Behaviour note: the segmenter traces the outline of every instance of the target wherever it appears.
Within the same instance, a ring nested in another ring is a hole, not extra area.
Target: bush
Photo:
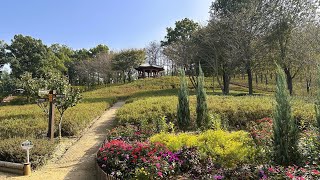
[[[151,142],[159,142],[165,145],[166,145],[166,147],[172,151],[177,151],[184,147],[188,147],[188,148],[197,146],[198,136],[188,133],[173,134],[165,133],[161,133],[153,136],[150,139]]]
[[[218,114],[221,118],[222,124],[228,124],[233,129],[245,129],[251,120],[253,121],[267,117],[272,117],[273,107],[273,98],[265,96],[259,97],[254,97],[246,96],[242,97],[222,96],[208,96],[207,99],[209,114]],[[124,105],[117,113],[116,121],[121,124],[130,123],[140,124],[139,123],[141,119],[145,119],[151,123],[153,119],[165,116],[167,117],[168,121],[175,122],[176,114],[177,98],[174,96],[163,96],[161,97],[154,97],[141,99]],[[314,105],[310,103],[306,103],[300,100],[295,100],[293,103],[293,112],[294,118],[301,124],[299,125],[307,126],[314,123],[315,115]],[[196,115],[195,106],[190,106],[191,118],[191,126],[195,124]],[[190,104],[196,104],[195,96],[190,96]]]
[[[189,148],[192,147],[197,147],[201,153],[203,157],[207,158],[208,157],[212,158],[214,162],[221,165],[225,167],[234,167],[239,164],[248,162],[254,158],[255,152],[254,144],[248,133],[244,132],[245,131],[230,132],[219,130],[215,131],[211,130],[208,130],[199,135],[195,135],[191,134],[183,133],[177,135],[175,134],[168,134],[162,133],[152,136],[150,139],[151,142],[157,142],[165,144],[170,150],[177,151],[185,147]]]
[[[27,139],[17,138],[12,138],[8,139],[2,139],[0,142],[0,161],[4,161],[20,163],[26,162],[26,151],[22,150],[21,145],[21,143],[25,141]],[[34,169],[40,166],[45,164],[46,160],[51,156],[54,151],[56,144],[53,142],[49,141],[46,139],[39,139],[29,138],[29,139],[34,145],[32,149],[30,151],[30,159],[31,165]]]
[[[201,134],[198,139],[198,145],[200,152],[207,156],[212,157],[215,162],[223,166],[228,167],[234,167],[239,164],[249,162],[249,160],[253,160],[255,152],[253,140],[250,138],[249,134],[243,131],[230,132],[219,130],[216,131],[210,130]]]

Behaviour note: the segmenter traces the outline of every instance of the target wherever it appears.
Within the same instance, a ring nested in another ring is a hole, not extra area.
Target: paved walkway
[[[106,133],[106,129],[112,125],[116,110],[122,106],[125,102],[118,102],[101,116],[84,134],[74,145],[69,148],[62,158],[55,162],[50,163],[39,170],[35,172],[32,172],[32,175],[28,177],[21,176],[19,177],[8,177],[5,179],[15,179],[48,180],[92,180],[96,179],[95,160],[94,161],[95,155],[101,143],[105,138]]]

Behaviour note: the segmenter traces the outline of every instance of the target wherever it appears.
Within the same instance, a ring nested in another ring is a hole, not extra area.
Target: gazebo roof
[[[145,64],[141,64],[139,67],[135,68],[135,69],[139,71],[148,70],[154,70],[163,71],[164,69],[164,68],[158,65],[151,65],[148,63],[143,63]]]

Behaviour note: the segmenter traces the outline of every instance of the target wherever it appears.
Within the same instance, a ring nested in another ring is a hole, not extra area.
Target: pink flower
[[[157,174],[161,177],[163,177],[163,176],[162,172],[158,172]]]
[[[103,160],[106,161],[107,159],[107,157],[104,157]]]
[[[274,172],[276,171],[272,168],[274,167],[270,167],[269,169],[268,167],[268,171],[273,173]]]
[[[314,169],[313,171],[312,169],[312,173],[316,175],[320,174],[320,172],[318,170]]]
[[[287,172],[286,174],[288,178],[289,177],[291,179],[295,178],[294,177],[291,173]]]
[[[156,166],[159,170],[160,167],[160,163],[156,163]]]

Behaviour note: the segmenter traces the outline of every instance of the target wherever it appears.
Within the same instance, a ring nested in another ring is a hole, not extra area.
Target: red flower
[[[320,173],[318,170],[314,169],[313,171],[312,169],[312,173],[316,175],[319,175]]]

